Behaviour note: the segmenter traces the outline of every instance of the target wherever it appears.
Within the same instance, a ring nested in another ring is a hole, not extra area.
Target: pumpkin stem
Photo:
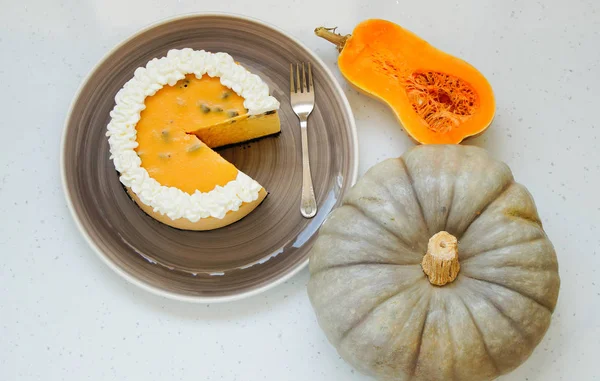
[[[460,270],[460,265],[458,259],[458,241],[454,236],[445,231],[441,231],[431,237],[428,243],[427,252],[424,257],[421,264],[424,272],[428,277],[431,284],[442,286],[455,280]]]
[[[340,53],[343,49],[346,42],[351,36],[350,34],[343,36],[337,33],[335,33],[338,27],[331,28],[319,27],[314,30],[316,35],[327,40],[335,45]]]

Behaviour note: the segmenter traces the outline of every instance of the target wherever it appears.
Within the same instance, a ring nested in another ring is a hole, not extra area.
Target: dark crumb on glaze
[[[186,79],[181,82],[181,84],[177,87],[182,88],[187,88],[190,82],[188,79]]]

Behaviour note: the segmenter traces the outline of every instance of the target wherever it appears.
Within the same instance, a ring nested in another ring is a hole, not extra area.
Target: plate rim
[[[352,110],[346,95],[334,75],[321,58],[317,55],[302,42],[293,36],[276,26],[258,19],[240,14],[225,12],[194,12],[165,18],[146,25],[124,39],[109,50],[90,70],[81,82],[73,97],[64,123],[60,146],[60,162],[61,184],[69,211],[79,231],[89,246],[104,263],[117,274],[130,283],[153,294],[174,300],[196,303],[222,303],[240,300],[254,296],[273,288],[289,280],[307,266],[309,258],[297,264],[280,277],[261,286],[253,289],[225,296],[193,296],[181,294],[156,287],[139,279],[123,269],[110,259],[93,240],[81,221],[80,217],[75,211],[71,194],[66,180],[65,149],[67,134],[73,114],[73,109],[79,98],[83,89],[101,65],[105,63],[114,52],[143,33],[160,26],[184,19],[203,17],[224,17],[254,23],[272,30],[285,36],[297,44],[316,62],[323,68],[325,73],[332,81],[334,88],[341,96],[343,107],[349,116],[350,122],[348,128],[351,134],[353,149],[353,160],[350,170],[350,187],[357,182],[359,161],[358,138],[356,124]]]

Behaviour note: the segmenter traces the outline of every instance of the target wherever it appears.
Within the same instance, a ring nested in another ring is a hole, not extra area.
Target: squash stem
[[[454,236],[445,231],[441,231],[431,237],[428,243],[427,253],[425,255],[421,264],[424,272],[428,277],[431,284],[438,286],[442,286],[455,280],[460,270],[460,265],[458,259],[458,241]]]
[[[314,30],[316,35],[327,40],[335,45],[340,53],[343,49],[347,41],[351,36],[350,34],[343,36],[335,32],[337,28],[331,28],[319,27]]]

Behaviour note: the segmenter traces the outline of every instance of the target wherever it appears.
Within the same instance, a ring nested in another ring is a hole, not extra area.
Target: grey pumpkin
[[[547,330],[557,301],[560,283],[555,252],[543,229],[533,200],[526,188],[515,182],[507,165],[491,158],[485,150],[470,146],[446,145],[427,145],[414,147],[400,158],[387,160],[371,168],[346,196],[343,204],[328,217],[311,252],[308,292],[320,325],[341,356],[359,370],[382,380],[446,380],[469,381],[489,380],[514,369],[528,358]],[[458,258],[446,255],[452,250],[452,237],[458,238]],[[428,255],[429,280],[424,273],[421,263]],[[437,276],[445,279],[442,286],[433,285]],[[451,267],[459,272],[452,282]]]

